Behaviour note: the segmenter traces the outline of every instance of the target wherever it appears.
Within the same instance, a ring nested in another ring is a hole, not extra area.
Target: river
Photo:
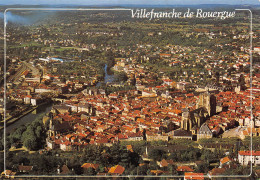
[[[14,129],[20,126],[21,125],[32,122],[35,119],[42,113],[46,113],[50,112],[51,108],[52,108],[52,104],[50,103],[39,106],[36,110],[36,113],[33,111],[24,116],[12,124],[6,127],[6,133],[9,133]],[[114,75],[109,75],[107,71],[107,64],[105,64],[104,70],[105,72],[104,83],[111,82],[113,82],[114,78]],[[98,82],[96,86],[97,87],[99,87],[100,86],[102,82]],[[2,129],[1,132],[3,131]]]
[[[22,125],[28,123],[29,123],[36,119],[39,115],[43,113],[47,113],[50,112],[50,111],[52,107],[52,103],[47,103],[49,104],[44,104],[38,107],[37,106],[36,112],[35,114],[35,110],[29,113],[18,120],[12,124],[6,127],[6,133],[10,133],[13,129],[17,128]],[[2,129],[1,131],[3,131]]]
[[[113,82],[114,80],[114,75],[113,74],[109,75],[107,71],[108,71],[107,68],[108,68],[106,63],[104,68],[105,74],[104,81],[101,82],[98,82],[96,86],[97,87],[99,87],[100,86],[102,82],[106,83],[105,84],[109,82]]]

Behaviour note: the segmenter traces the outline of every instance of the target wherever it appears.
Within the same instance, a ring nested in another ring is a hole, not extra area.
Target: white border
[[[4,12],[4,173],[6,170],[6,117],[6,35],[7,17],[6,12],[12,10],[45,10],[54,11],[52,10],[59,11],[92,11],[130,11],[134,9],[130,9],[120,8],[108,9],[104,8],[104,9],[81,8],[80,8],[7,8]],[[252,127],[253,123],[252,102],[252,33],[253,35],[252,28],[252,11],[249,9],[236,9],[234,10],[241,11],[249,11],[250,13],[250,33],[249,31],[250,37],[250,104],[251,110],[250,114],[251,118],[251,135],[250,133],[251,141],[251,145],[250,149],[251,153],[251,159],[250,174],[248,175],[234,175],[230,176],[226,175],[215,176],[211,176],[211,178],[224,177],[250,177],[252,174]],[[35,177],[40,177],[44,178],[47,177],[56,178],[54,177],[60,178],[64,177],[71,178],[76,177],[74,178],[95,177],[126,177],[130,178],[145,177],[180,177],[184,178],[183,177],[185,176],[166,175],[162,175],[158,176],[154,175],[149,175],[145,176],[139,175],[123,175],[117,176],[109,175],[105,175],[99,176],[101,175],[91,176],[79,175],[73,176],[69,175],[65,176],[55,175],[22,175],[20,176],[18,175],[13,176],[16,178]],[[209,178],[207,174],[202,176]]]

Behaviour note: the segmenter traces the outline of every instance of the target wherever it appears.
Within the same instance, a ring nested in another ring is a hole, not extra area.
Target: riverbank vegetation
[[[10,134],[7,134],[6,141],[6,148],[9,149],[13,146],[14,147],[18,147],[23,146],[30,150],[38,150],[44,148],[45,141],[46,135],[46,130],[44,127],[42,120],[44,113],[41,113],[36,119],[31,122],[33,123],[28,123],[24,125],[22,125],[16,129]],[[1,144],[0,148],[3,149],[3,144]]]

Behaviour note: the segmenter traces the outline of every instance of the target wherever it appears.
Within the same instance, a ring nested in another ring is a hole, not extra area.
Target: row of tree
[[[6,147],[9,148],[12,146],[16,146],[20,144],[21,144],[30,150],[37,150],[43,148],[44,148],[45,141],[46,135],[46,130],[44,126],[42,120],[43,115],[44,117],[44,113],[41,113],[32,123],[28,124],[19,126],[16,130],[7,136],[6,141]],[[4,149],[3,148],[3,146],[0,146],[0,148]]]

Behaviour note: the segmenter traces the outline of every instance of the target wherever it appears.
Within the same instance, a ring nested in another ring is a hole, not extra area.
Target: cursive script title
[[[235,11],[204,11],[201,9],[197,9],[195,12],[190,10],[190,8],[187,8],[189,9],[185,12],[177,11],[174,9],[172,9],[172,11],[165,12],[167,11],[156,11],[153,9],[149,10],[145,9],[141,9],[131,10],[131,16],[132,18],[145,19],[150,19],[148,20],[163,18],[218,18],[222,19],[231,18],[235,17]]]

